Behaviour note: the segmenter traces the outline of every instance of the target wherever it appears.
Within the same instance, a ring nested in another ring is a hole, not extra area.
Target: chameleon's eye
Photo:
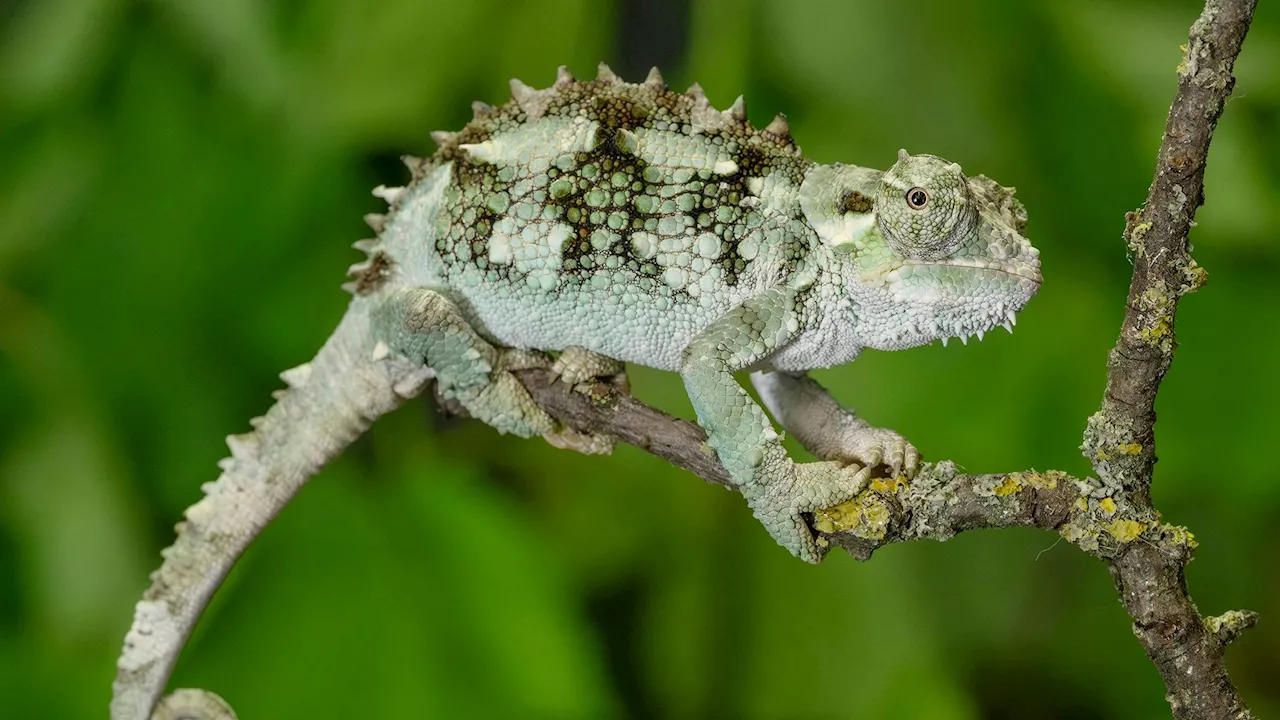
[[[882,178],[880,193],[876,203],[877,226],[892,249],[902,256],[918,260],[934,260],[953,254],[970,235],[977,221],[977,212],[965,177],[958,166],[931,155],[903,156]]]
[[[907,202],[910,208],[918,210],[924,208],[928,200],[928,194],[926,190],[920,187],[914,187],[907,192],[906,197]]]

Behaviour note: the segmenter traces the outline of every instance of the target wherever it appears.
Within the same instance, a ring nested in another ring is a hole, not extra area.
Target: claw
[[[864,464],[869,467],[873,467],[881,464],[883,460],[884,454],[882,448],[876,447],[871,450],[864,455],[863,460]]]
[[[854,476],[854,480],[859,488],[865,488],[870,481],[872,466],[866,465],[861,468]]]
[[[894,475],[898,475],[905,461],[906,449],[903,442],[897,442],[890,448],[889,455],[888,464]]]

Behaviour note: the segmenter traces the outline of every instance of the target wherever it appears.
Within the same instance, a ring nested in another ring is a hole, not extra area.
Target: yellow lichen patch
[[[1139,295],[1137,304],[1143,315],[1144,327],[1139,328],[1136,333],[1139,339],[1166,352],[1172,352],[1172,310],[1174,299],[1166,284],[1162,281],[1158,281]]]
[[[1147,529],[1147,524],[1139,521],[1124,519],[1118,519],[1109,523],[1102,524],[1102,528],[1115,538],[1119,542],[1124,543],[1131,542],[1140,536],[1143,531]]]
[[[893,478],[877,478],[872,481],[870,485],[871,489],[879,492],[890,493],[896,493],[908,486],[906,477],[900,475]]]
[[[1059,531],[1061,536],[1086,551],[1091,552],[1097,551],[1098,547],[1098,532],[1094,530],[1072,523],[1062,525]]]
[[[1138,455],[1142,450],[1142,445],[1137,443],[1119,444],[1116,449],[1120,453],[1126,455]]]
[[[856,498],[834,506],[818,510],[814,515],[814,525],[817,530],[830,534],[842,531],[851,528],[861,520],[862,507]]]
[[[1192,258],[1188,258],[1187,264],[1181,268],[1184,274],[1185,282],[1178,290],[1183,294],[1195,292],[1206,284],[1208,279],[1208,273],[1206,269],[1202,267]]]
[[[1025,486],[1020,473],[1015,473],[1009,475],[1000,483],[993,488],[993,492],[997,496],[1003,497],[1020,492]]]
[[[1195,549],[1199,545],[1193,533],[1183,526],[1176,526],[1163,523],[1160,527],[1160,532],[1169,542],[1180,545],[1183,545],[1190,549]]]
[[[1106,497],[1099,501],[1099,506],[1109,515],[1114,514],[1117,508],[1115,501],[1110,497]]]
[[[1143,248],[1142,240],[1146,233],[1152,226],[1152,222],[1143,222],[1132,226],[1127,239],[1127,245],[1130,251],[1134,253],[1136,257],[1141,257]]]
[[[1170,326],[1167,317],[1161,316],[1156,318],[1155,322],[1151,328],[1144,328],[1139,331],[1139,336],[1151,344],[1160,338],[1167,337],[1171,332]]]
[[[1060,480],[1068,477],[1066,473],[1061,471],[1052,470],[1042,473],[1031,473],[1023,475],[1025,483],[1031,487],[1039,489],[1052,490],[1056,488]]]
[[[1216,635],[1224,631],[1233,631],[1237,633],[1254,625],[1257,620],[1257,615],[1248,611],[1230,610],[1219,616],[1204,618],[1204,625],[1212,633]]]
[[[1074,504],[1076,509],[1082,512],[1087,512],[1089,508],[1088,498],[1082,497],[1078,497]]]
[[[831,534],[847,531],[859,537],[879,540],[884,538],[890,518],[889,508],[873,493],[863,493],[855,498],[835,506],[817,511],[814,515],[814,527],[821,532]]]

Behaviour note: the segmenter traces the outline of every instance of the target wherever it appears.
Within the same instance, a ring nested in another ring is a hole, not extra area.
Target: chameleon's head
[[[859,340],[867,347],[897,349],[953,337],[966,338],[1002,325],[1007,327],[1041,285],[1039,253],[1024,236],[1026,212],[1011,190],[983,176],[967,179],[958,165],[930,155],[910,155],[900,150],[898,162],[886,172],[841,165],[816,166],[809,171],[800,189],[800,203],[806,218],[823,243],[845,259],[847,293],[857,319]]]

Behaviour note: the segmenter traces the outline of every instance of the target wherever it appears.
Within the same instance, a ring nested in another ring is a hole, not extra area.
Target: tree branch
[[[1117,507],[1104,501],[1105,490],[1095,480],[1075,478],[1058,471],[973,475],[958,473],[952,462],[926,463],[909,483],[901,478],[876,477],[869,488],[855,499],[816,514],[811,522],[821,542],[842,547],[859,560],[867,560],[876,549],[889,543],[919,539],[944,540],[968,529],[1032,526],[1091,538],[1083,543],[1093,550],[1112,548],[1117,541],[1098,538],[1109,535],[1103,526],[1120,519]],[[562,423],[580,432],[613,437],[642,449],[708,481],[732,488],[732,482],[706,444],[706,434],[697,424],[665,414],[604,383],[590,383],[571,388],[546,369],[530,369],[514,373],[540,406]]]
[[[1139,522],[1154,522],[1157,516],[1149,491],[1155,461],[1154,405],[1159,386],[1171,363],[1175,347],[1175,317],[1180,297],[1201,287],[1208,276],[1189,255],[1188,235],[1197,209],[1204,202],[1203,181],[1210,141],[1235,81],[1231,71],[1252,20],[1257,0],[1207,0],[1204,10],[1191,28],[1151,187],[1144,208],[1127,216],[1126,241],[1133,256],[1134,270],[1120,335],[1109,357],[1107,387],[1099,412],[1089,418],[1082,448],[1103,484],[1130,502],[1129,512]],[[1122,601],[1134,621],[1133,631],[1164,679],[1175,718],[1253,718],[1227,675],[1222,650],[1240,631],[1257,621],[1253,613],[1236,613],[1206,622],[1188,596],[1183,568],[1191,560],[1194,541],[1167,545],[1130,544],[1110,560],[1110,570]]]

